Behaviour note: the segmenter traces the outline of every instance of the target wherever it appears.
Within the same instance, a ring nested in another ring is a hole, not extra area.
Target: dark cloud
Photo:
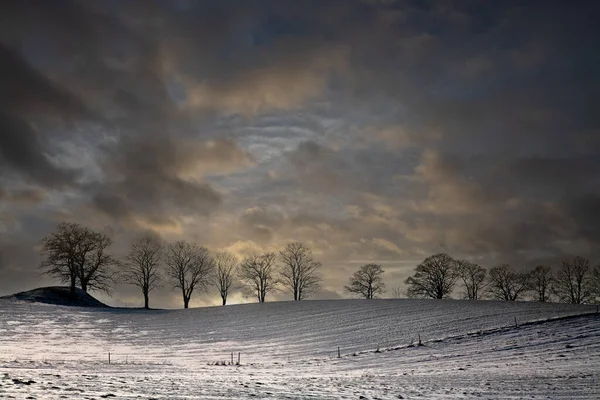
[[[522,266],[578,254],[597,258],[600,250],[598,219],[600,135],[598,61],[598,2],[504,2],[294,1],[134,1],[124,2],[60,1],[6,1],[0,20],[0,231],[10,233],[15,245],[47,233],[60,218],[111,229],[122,243],[145,229],[169,239],[194,239],[216,248],[228,248],[239,252],[274,250],[290,240],[305,240],[321,259],[331,264],[322,296],[334,297],[332,285],[345,283],[350,264],[371,260],[392,263],[389,276],[403,277],[408,264],[438,250],[490,264],[507,260]],[[9,260],[13,271],[30,262],[26,244]]]

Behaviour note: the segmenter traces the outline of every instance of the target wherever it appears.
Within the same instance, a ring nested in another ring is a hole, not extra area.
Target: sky
[[[505,262],[523,270],[542,263],[558,267],[560,260],[578,255],[600,263],[600,29],[597,23],[598,1],[397,1],[391,0],[101,1],[7,1],[3,1],[0,21],[0,296],[58,282],[40,274],[39,241],[62,221],[76,222],[111,235],[115,255],[124,255],[132,240],[150,231],[169,241],[186,240],[242,256],[256,252],[277,251],[290,241],[304,241],[322,264],[323,286],[315,298],[349,297],[342,290],[352,272],[367,261],[383,264],[388,290],[400,285],[418,263],[430,254],[442,252],[489,267]],[[140,289],[117,284],[109,304],[141,305]],[[180,295],[168,283],[151,297],[154,306],[179,307]],[[193,298],[191,305],[219,304],[217,291]],[[232,302],[255,301],[236,292]],[[290,299],[287,293],[277,293],[270,299]]]

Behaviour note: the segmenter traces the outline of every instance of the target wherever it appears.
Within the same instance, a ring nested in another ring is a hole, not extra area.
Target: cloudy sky
[[[184,239],[241,255],[278,249],[291,240],[305,241],[323,263],[324,286],[317,298],[339,298],[350,273],[364,262],[382,263],[389,289],[401,283],[421,259],[440,250],[490,267],[503,261],[524,269],[579,254],[600,262],[600,34],[597,22],[600,6],[597,1],[396,1],[392,0],[152,1],[22,1],[3,1],[0,28],[0,296],[54,282],[39,274],[39,240],[61,221],[73,221],[112,234],[115,254],[123,254],[133,237],[150,229],[167,240]],[[135,289],[119,285],[110,303],[140,305],[142,298]],[[179,295],[167,286],[154,296],[154,306],[179,306]],[[191,300],[193,305],[218,303],[217,293]]]

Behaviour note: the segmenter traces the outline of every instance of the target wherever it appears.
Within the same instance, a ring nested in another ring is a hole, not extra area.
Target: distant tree
[[[306,246],[299,242],[291,242],[279,253],[281,260],[280,280],[282,284],[293,296],[295,301],[303,300],[319,289],[322,278],[317,274],[322,264],[313,258],[312,251]]]
[[[404,291],[402,285],[396,285],[392,290],[392,298],[399,299],[397,298],[402,298],[404,295]]]
[[[168,276],[173,283],[174,287],[181,290],[185,309],[189,308],[189,302],[194,291],[202,291],[208,288],[212,280],[212,275],[214,268],[214,262],[207,248],[196,244],[183,241],[178,241],[169,245],[166,250],[164,258],[167,269],[166,271]]]
[[[267,294],[276,290],[279,282],[275,279],[275,267],[276,257],[275,253],[265,253],[261,255],[252,255],[244,258],[240,266],[239,277],[244,284],[255,294],[259,302],[264,303]]]
[[[530,288],[533,294],[535,300],[539,302],[545,302],[549,301],[549,299],[554,279],[551,268],[547,266],[539,265],[538,264],[530,274]]]
[[[215,267],[215,271],[214,284],[219,292],[222,299],[222,305],[226,305],[228,294],[234,283],[238,271],[239,263],[237,257],[231,253],[224,251],[216,253],[214,257]]]
[[[529,273],[514,271],[507,263],[491,268],[489,272],[489,284],[488,289],[493,298],[509,301],[515,301],[522,297],[526,292],[530,286],[529,281],[530,277]]]
[[[88,228],[78,224],[64,222],[58,225],[57,230],[42,239],[42,262],[40,267],[45,273],[53,276],[70,285],[70,293],[73,297],[78,281],[82,290],[86,292],[90,289],[96,289],[108,292],[113,281],[113,274],[112,267],[118,263],[106,250],[112,243],[111,239],[104,234],[95,232]]]
[[[383,277],[384,271],[381,266],[381,265],[370,263],[361,266],[352,276],[349,280],[349,285],[345,287],[345,291],[359,296],[366,299],[372,299],[385,292],[385,285],[383,281]]]
[[[142,290],[144,298],[144,308],[149,309],[149,293],[160,286],[161,276],[161,265],[163,257],[163,246],[159,239],[152,236],[144,236],[133,243],[125,261],[123,278],[125,283],[131,284],[138,287]]]
[[[554,294],[563,302],[575,304],[587,303],[593,301],[591,274],[590,266],[588,260],[580,257],[576,257],[571,261],[563,261],[562,266],[557,272],[553,288]]]
[[[411,277],[407,278],[405,282],[408,286],[407,293],[409,297],[416,298],[422,297],[426,298],[441,299],[449,297],[453,289],[458,276],[455,266],[455,260],[446,253],[440,253],[428,257],[415,268],[415,274]]]
[[[464,293],[464,298],[471,300],[479,300],[486,285],[486,279],[487,271],[482,267],[477,264],[462,260],[458,260],[456,263],[456,271],[463,284],[465,292]]]

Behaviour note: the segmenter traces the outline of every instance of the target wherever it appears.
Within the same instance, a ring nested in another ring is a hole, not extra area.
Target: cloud
[[[257,251],[275,251],[293,239],[306,242],[324,264],[325,288],[320,295],[334,298],[359,262],[383,262],[391,280],[403,278],[417,262],[433,252],[445,251],[483,263],[508,262],[524,267],[576,254],[598,258],[599,136],[597,63],[593,49],[598,48],[597,4],[552,3],[544,6],[511,2],[484,3],[435,1],[425,4],[390,1],[262,1],[254,2],[127,2],[116,7],[110,2],[9,2],[3,10],[0,26],[0,97],[0,229],[17,249],[0,279],[18,280],[14,271],[27,270],[29,282],[41,282],[30,267],[37,253],[31,244],[63,219],[109,230],[117,238],[115,252],[124,253],[130,238],[148,229],[168,240],[185,239],[244,255]],[[160,301],[175,306],[173,294],[165,290]],[[124,287],[118,290],[125,300],[137,294]]]
[[[308,101],[319,97],[326,91],[329,77],[333,73],[344,73],[347,67],[347,51],[343,48],[337,48],[333,45],[327,46],[317,42],[311,43],[298,42],[288,39],[272,45],[267,49],[257,49],[256,59],[251,60],[252,66],[247,70],[231,72],[229,79],[218,82],[195,82],[193,78],[180,77],[182,85],[187,94],[184,106],[189,109],[204,109],[208,108],[223,109],[246,115],[252,115],[271,110],[287,110],[299,108]]]

